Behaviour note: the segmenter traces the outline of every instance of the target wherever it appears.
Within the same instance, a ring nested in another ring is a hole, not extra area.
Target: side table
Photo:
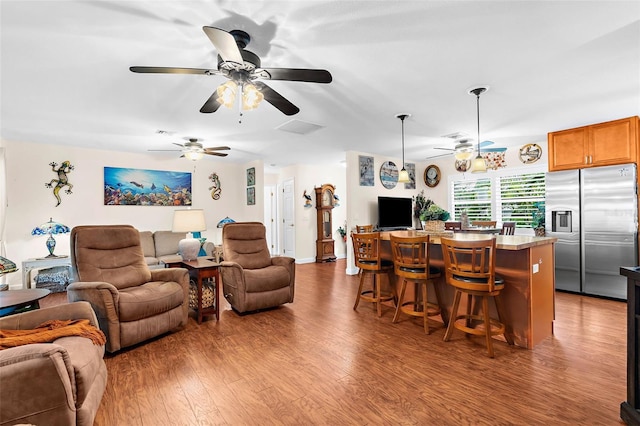
[[[219,263],[217,263],[210,258],[202,257],[195,260],[166,263],[167,267],[181,267],[189,270],[189,274],[194,277],[197,285],[197,307],[196,311],[198,324],[201,324],[203,316],[215,315],[217,321],[219,318],[220,311],[219,306],[220,281],[219,272]],[[211,277],[214,281],[214,305],[210,307],[202,307],[203,280]]]
[[[39,309],[39,300],[46,296],[51,292],[47,289],[24,289],[20,290],[9,290],[0,292],[0,317],[33,309]]]
[[[23,288],[27,289],[31,288],[31,274],[32,270],[37,270],[57,266],[68,266],[70,271],[70,280],[74,281],[73,275],[73,271],[71,267],[71,261],[69,256],[55,256],[57,257],[45,258],[31,258],[22,262],[22,278]]]

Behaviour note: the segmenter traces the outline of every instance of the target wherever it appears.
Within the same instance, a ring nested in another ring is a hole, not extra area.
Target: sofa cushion
[[[150,231],[140,231],[140,242],[143,250],[144,258],[156,258],[156,252],[154,242],[153,233]]]
[[[91,389],[102,367],[105,350],[104,345],[94,345],[90,339],[82,337],[73,336],[56,339],[53,343],[61,346],[65,348],[69,356],[73,369],[76,386],[76,407],[79,408],[84,402],[87,395]]]
[[[288,287],[290,284],[290,275],[288,269],[283,266],[277,266],[273,265],[265,268],[252,270],[245,268],[244,273],[247,293],[258,292],[263,292],[278,289],[284,287]]]
[[[158,281],[152,281],[139,286],[126,288],[120,290],[118,304],[120,321],[134,321],[163,313],[177,307],[181,306],[185,299],[185,297],[182,286],[178,283],[173,281],[164,282]]]
[[[156,231],[153,236],[155,245],[155,256],[159,258],[166,255],[176,255],[178,252],[178,242],[186,237],[186,233],[176,233],[169,231]]]

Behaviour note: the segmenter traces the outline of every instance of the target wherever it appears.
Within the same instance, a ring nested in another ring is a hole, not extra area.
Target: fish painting
[[[104,205],[114,206],[119,205],[160,206],[188,206],[192,204],[192,177],[191,173],[185,172],[167,171],[109,167],[104,167]]]

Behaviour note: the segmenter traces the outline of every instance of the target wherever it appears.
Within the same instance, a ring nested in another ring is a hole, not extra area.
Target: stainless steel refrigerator
[[[558,238],[555,248],[555,263],[556,289],[626,300],[626,279],[619,274],[619,266],[636,266],[638,262],[637,231],[637,201],[636,168],[635,164],[622,165],[546,173],[545,225],[547,236]]]

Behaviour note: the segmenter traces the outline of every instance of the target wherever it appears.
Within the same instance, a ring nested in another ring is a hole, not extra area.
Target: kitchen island
[[[496,261],[496,274],[504,279],[505,286],[499,297],[502,298],[505,309],[507,332],[511,334],[516,345],[530,349],[544,339],[553,334],[555,284],[554,245],[556,238],[527,236],[514,236],[500,235],[496,237],[497,246]],[[435,280],[441,295],[440,306],[443,312],[443,321],[447,322],[450,316],[454,293],[453,287],[445,284],[444,272],[441,278]],[[440,234],[431,234],[430,239],[430,265],[444,269],[444,264],[440,242]],[[384,242],[388,241],[391,233],[401,236],[426,235],[425,231],[395,231],[380,233]],[[488,235],[463,233],[454,233],[452,239],[486,239]],[[388,243],[383,245],[383,252],[390,256],[390,249]],[[491,303],[492,316],[496,318],[495,305]],[[435,300],[435,295],[429,295],[430,300]]]

